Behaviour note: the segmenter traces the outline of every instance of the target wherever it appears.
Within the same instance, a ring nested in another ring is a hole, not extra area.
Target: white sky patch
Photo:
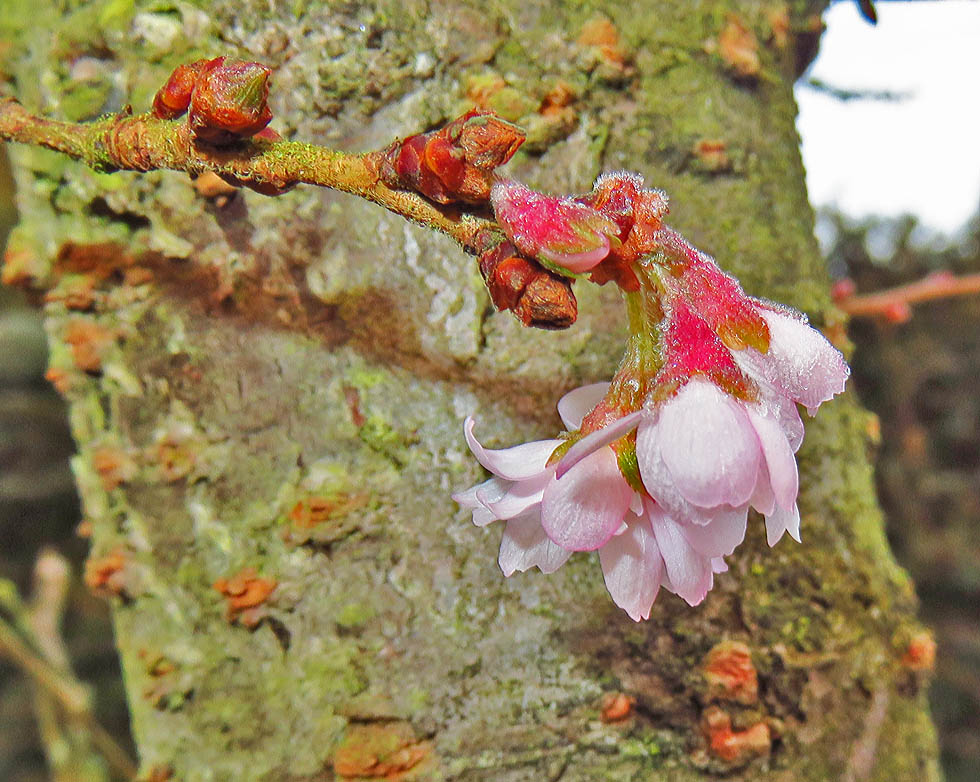
[[[954,234],[980,206],[980,3],[975,0],[947,0],[943,2],[877,2],[878,26],[872,26],[860,16],[855,2],[834,3],[824,17],[827,26],[818,58],[795,89],[800,111],[798,121],[810,197],[815,206],[835,206],[851,216],[914,214],[931,229]],[[842,101],[805,85],[808,76],[840,89],[903,94],[899,101],[861,99]]]

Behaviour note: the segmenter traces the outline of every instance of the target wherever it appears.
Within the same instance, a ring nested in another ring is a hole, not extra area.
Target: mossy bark
[[[245,191],[224,203],[205,199],[178,173],[99,175],[44,150],[12,147],[21,217],[8,256],[50,292],[45,310],[55,376],[66,390],[79,452],[74,464],[97,559],[119,552],[100,580],[111,591],[136,740],[146,775],[168,769],[180,780],[324,779],[408,768],[414,778],[463,780],[734,779],[936,779],[935,741],[919,677],[902,660],[916,630],[914,590],[887,548],[871,481],[872,419],[847,395],[820,410],[800,454],[804,543],[766,547],[760,518],[703,605],[693,608],[663,593],[647,623],[635,624],[609,602],[594,555],[577,555],[554,576],[532,572],[504,580],[494,564],[500,529],[476,530],[448,496],[482,477],[461,439],[461,419],[473,412],[489,445],[503,446],[555,433],[557,396],[575,385],[609,377],[620,357],[625,329],[616,291],[579,285],[581,319],[569,332],[523,331],[509,315],[492,313],[474,262],[449,242],[351,197],[303,187],[273,200]],[[542,0],[271,4],[264,2],[161,3],[137,0],[82,3],[16,0],[1,22],[13,90],[30,109],[78,120],[131,103],[140,111],[175,64],[205,55],[229,54],[262,60],[274,68],[274,128],[296,138],[362,151],[452,117],[476,93],[531,130],[531,145],[510,165],[515,175],[540,188],[581,192],[603,169],[635,169],[673,198],[672,224],[741,278],[749,292],[798,305],[821,326],[839,329],[814,239],[794,124],[795,44],[812,35],[814,7],[749,2],[553,3]],[[705,654],[726,638],[748,644],[761,694],[747,705],[710,693],[702,673]],[[737,731],[764,723],[772,741],[729,761],[708,745],[703,717],[710,704],[728,712]],[[245,568],[278,584],[266,602],[229,621],[228,602],[212,584]],[[116,270],[97,282],[88,311],[65,293],[87,281],[53,271],[68,242]],[[716,40],[733,15],[755,36],[759,73],[736,76]],[[625,723],[599,720],[601,697],[623,691],[637,700]],[[577,39],[602,7],[621,39],[604,45]],[[566,112],[541,111],[542,101],[561,82],[576,96]],[[77,321],[88,323],[95,360],[64,341]],[[724,141],[727,165],[695,151],[704,140]],[[790,39],[782,41],[780,11],[787,12]],[[308,525],[311,497],[322,523]]]

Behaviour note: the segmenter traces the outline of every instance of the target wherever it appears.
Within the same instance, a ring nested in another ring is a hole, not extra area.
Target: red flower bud
[[[563,329],[571,325],[577,319],[577,302],[571,288],[571,281],[545,269],[536,262],[521,256],[511,242],[503,240],[485,249],[479,256],[479,266],[494,305],[500,310],[511,310],[523,325],[547,329]]]
[[[188,119],[191,128],[197,138],[214,144],[225,144],[253,136],[263,130],[273,117],[267,102],[270,71],[268,67],[255,62],[235,61],[219,57],[205,63],[199,73],[191,96]]]
[[[384,151],[380,170],[382,181],[391,187],[415,191],[438,203],[484,203],[489,200],[493,169],[508,161],[524,140],[524,134],[520,129],[487,111],[472,110],[436,131],[416,135],[394,143]]]
[[[152,108],[153,116],[163,119],[173,119],[183,114],[190,104],[192,93],[201,70],[208,61],[203,59],[193,63],[180,65],[174,70],[166,83],[155,95]]]

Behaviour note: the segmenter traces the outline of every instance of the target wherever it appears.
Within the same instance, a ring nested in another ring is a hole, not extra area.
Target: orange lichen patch
[[[761,67],[758,52],[759,45],[755,36],[749,28],[734,14],[729,14],[724,26],[718,36],[716,44],[717,52],[728,67],[740,78],[752,78],[758,75]]]
[[[85,564],[83,581],[92,591],[117,596],[122,596],[128,593],[128,586],[125,571],[127,561],[125,553],[120,547],[102,557],[89,557]]]
[[[136,782],[167,782],[173,778],[173,770],[169,765],[163,764],[158,764],[151,767],[145,776],[139,778]]]
[[[749,647],[745,643],[734,641],[725,641],[718,644],[709,651],[705,658],[703,666],[703,674],[709,686],[709,697],[734,701],[747,705],[758,702],[758,682],[757,673],[752,661]]]
[[[745,730],[733,730],[729,715],[721,709],[713,706],[706,710],[702,719],[702,728],[708,740],[710,752],[723,761],[733,765],[743,764],[754,758],[769,755],[772,743],[772,733],[767,723],[760,721]]]
[[[930,632],[923,630],[912,637],[901,659],[903,666],[914,671],[932,671],[935,666],[937,647],[935,640]]]
[[[432,742],[417,740],[410,725],[404,722],[392,722],[381,724],[349,725],[343,741],[334,754],[333,761],[334,772],[341,777],[350,778],[364,777],[385,779],[394,781],[402,779],[432,754]]]
[[[203,173],[194,179],[192,184],[198,195],[207,199],[219,199],[219,197],[224,197],[227,202],[227,197],[237,192],[238,188],[230,184],[215,173],[208,171]]]
[[[93,467],[99,475],[106,491],[111,491],[134,477],[137,473],[137,465],[128,453],[121,448],[109,446],[105,446],[94,449],[92,456]]]
[[[579,45],[596,49],[602,62],[607,65],[621,71],[626,71],[629,60],[629,53],[621,38],[619,31],[608,17],[602,16],[596,16],[585,23],[581,29],[576,41]]]
[[[9,286],[29,287],[36,284],[45,274],[44,262],[36,254],[23,247],[17,248],[11,246],[4,252],[2,273],[0,273],[0,282]]]
[[[84,520],[79,522],[75,529],[75,534],[79,537],[84,539],[91,538],[93,527],[91,520]]]
[[[602,697],[601,705],[600,718],[603,723],[613,723],[620,722],[626,719],[631,715],[636,699],[623,693],[608,693]]]
[[[68,274],[90,275],[97,282],[125,269],[134,263],[134,259],[121,244],[114,242],[86,243],[65,242],[59,249],[54,262],[54,270],[59,277]]]
[[[183,479],[191,474],[198,462],[198,444],[183,431],[173,431],[160,436],[155,446],[152,456],[153,460],[159,467],[163,477],[167,482],[172,483]]]
[[[289,517],[298,528],[305,529],[311,528],[365,506],[369,500],[369,496],[365,494],[359,494],[337,493],[329,496],[311,496],[297,502],[289,513]]]
[[[44,377],[59,393],[63,395],[67,394],[71,387],[71,377],[68,372],[62,369],[51,367],[45,373]]]
[[[96,280],[90,275],[81,275],[66,278],[62,280],[52,289],[47,292],[44,296],[45,303],[61,303],[69,310],[83,311],[91,309],[95,301],[95,290]]]
[[[725,141],[717,139],[701,139],[693,145],[692,152],[705,169],[711,172],[718,172],[730,169],[731,162],[727,152],[727,146]]]
[[[125,285],[132,287],[146,284],[152,281],[154,277],[153,271],[149,268],[142,266],[133,266],[123,271],[123,281]]]
[[[70,323],[65,332],[64,338],[70,347],[71,354],[76,367],[85,372],[96,373],[101,371],[103,358],[110,347],[116,339],[116,332],[106,328],[93,321],[85,320],[75,320]]]
[[[254,568],[245,568],[230,578],[217,580],[212,587],[226,597],[226,619],[230,622],[239,621],[247,627],[255,627],[263,616],[254,610],[263,605],[277,586],[276,580],[260,578]]]
[[[560,80],[543,98],[539,109],[539,113],[544,116],[555,116],[563,114],[567,109],[576,99],[576,95],[571,85]]]

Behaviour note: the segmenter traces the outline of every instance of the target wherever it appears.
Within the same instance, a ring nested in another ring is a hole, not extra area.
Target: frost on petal
[[[545,488],[541,509],[541,521],[547,535],[562,548],[575,551],[597,549],[616,533],[625,517],[633,492],[620,473],[616,456],[610,448],[603,448],[582,460],[561,479],[550,483]]]
[[[507,520],[523,513],[530,508],[540,503],[544,488],[549,481],[554,480],[551,472],[545,472],[524,481],[514,482],[504,482],[508,484],[503,492],[498,492],[495,486],[479,489],[476,494],[477,500],[498,519]]]
[[[764,355],[750,348],[745,351],[745,359],[757,366],[760,373],[788,397],[804,405],[812,415],[821,403],[842,392],[850,371],[841,353],[819,332],[802,319],[789,314],[770,310],[761,310],[769,327],[771,336],[769,352]]]
[[[610,384],[606,382],[599,382],[577,388],[565,394],[559,401],[557,405],[558,412],[566,428],[571,431],[579,428],[585,415],[594,408],[607,392]]]
[[[694,504],[704,507],[713,507],[726,503],[735,507],[748,501],[755,486],[760,450],[759,442],[742,406],[731,397],[706,380],[695,378],[685,385],[674,398],[664,405],[659,422],[659,437],[663,460],[682,495]]]
[[[621,438],[637,426],[641,418],[645,415],[645,411],[636,411],[614,421],[587,435],[572,445],[556,466],[556,477],[560,478],[577,463],[591,454]]]
[[[672,590],[689,604],[693,606],[702,602],[713,583],[711,558],[697,552],[686,539],[680,525],[668,516],[648,505],[648,512],[653,526],[654,534],[664,560],[666,570]]]
[[[615,603],[635,621],[648,618],[660,586],[663,568],[663,561],[648,519],[644,518],[628,517],[627,529],[623,534],[615,536],[599,549],[599,557],[607,590]]]
[[[697,552],[710,558],[726,556],[730,555],[744,539],[747,525],[747,506],[742,506],[731,513],[717,518],[709,524],[703,526],[699,525],[685,524],[680,525],[685,538]]]
[[[555,572],[567,561],[572,552],[561,548],[548,538],[543,529],[537,512],[511,519],[507,523],[501,541],[498,563],[505,576],[509,577],[515,572],[522,572],[536,566],[545,574]]]
[[[771,418],[760,415],[753,409],[747,407],[746,412],[751,423],[759,438],[771,487],[776,502],[782,509],[788,509],[795,503],[798,490],[798,471],[794,454],[785,434],[777,421]]]
[[[505,449],[495,450],[486,449],[478,442],[473,433],[475,422],[471,416],[464,421],[464,433],[468,446],[481,465],[496,475],[505,479],[518,481],[532,477],[544,471],[548,460],[556,447],[560,444],[560,440],[546,440],[530,442]]]
[[[785,531],[795,540],[801,543],[800,530],[800,516],[798,506],[794,503],[792,509],[788,511],[778,507],[774,513],[770,514],[765,517],[767,540],[770,547],[774,546],[781,538]]]
[[[597,211],[570,198],[557,198],[538,193],[515,181],[501,179],[491,188],[491,201],[497,221],[509,239],[526,255],[549,261],[573,273],[581,273],[590,270],[607,256],[611,246],[610,237],[617,237],[619,230],[617,225]]]

